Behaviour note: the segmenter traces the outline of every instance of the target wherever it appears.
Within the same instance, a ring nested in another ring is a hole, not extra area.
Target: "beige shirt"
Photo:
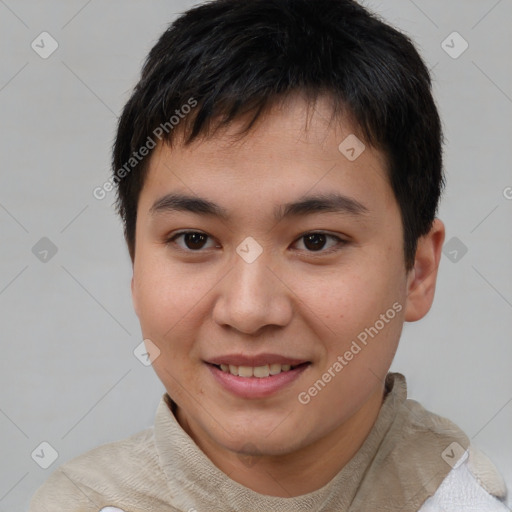
[[[312,512],[348,511],[353,512],[390,511],[417,512],[425,501],[434,494],[453,467],[452,460],[469,448],[468,438],[458,427],[448,420],[427,411],[418,403],[407,398],[405,378],[399,373],[389,373],[386,382],[387,393],[375,424],[358,452],[329,483],[314,492],[291,498],[272,497],[257,493],[232,480],[214,465],[180,426],[171,410],[173,405],[168,396],[164,395],[158,407],[154,426],[123,440],[98,447],[61,466],[36,493],[31,503],[30,512],[98,512],[102,507],[113,506],[128,512],[204,512],[208,511],[237,512]]]

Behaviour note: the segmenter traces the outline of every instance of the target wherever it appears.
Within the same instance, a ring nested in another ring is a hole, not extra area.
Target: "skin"
[[[442,222],[436,219],[429,234],[419,240],[414,269],[406,273],[403,255],[402,226],[399,208],[386,176],[384,155],[368,146],[353,163],[337,149],[341,141],[357,131],[349,120],[328,125],[329,103],[321,98],[305,126],[306,104],[300,97],[289,97],[282,108],[275,107],[247,136],[236,142],[233,137],[241,127],[237,122],[211,138],[200,140],[187,147],[160,145],[152,153],[147,178],[139,198],[132,294],[144,338],[152,341],[162,351],[152,365],[172,399],[178,404],[177,421],[219,469],[241,484],[261,494],[283,497],[299,496],[321,488],[335,476],[360,448],[377,418],[384,395],[384,380],[396,350],[404,321],[417,321],[431,309],[445,230]],[[311,365],[290,385],[265,399],[244,399],[233,395],[216,383],[204,361],[223,354],[246,354],[275,353],[310,361]],[[319,212],[279,221],[273,219],[273,208],[313,193],[329,193],[335,191],[355,199],[368,207],[366,216]],[[298,394],[308,390],[350,346],[360,332],[373,324],[397,301],[403,308],[306,406],[298,401]],[[149,210],[158,199],[171,192],[196,195],[216,203],[230,213],[226,220],[176,210],[154,215]],[[250,265],[237,254],[236,247],[249,235],[264,249],[261,255]],[[314,251],[302,236],[315,230],[344,239],[344,245],[327,236],[324,247]],[[180,230],[199,231],[209,236],[198,249],[183,237],[165,242]]]

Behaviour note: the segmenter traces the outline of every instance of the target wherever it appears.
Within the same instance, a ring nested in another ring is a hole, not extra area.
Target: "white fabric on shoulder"
[[[424,503],[419,512],[510,512],[509,508],[495,496],[504,498],[506,494],[506,488],[501,477],[490,460],[480,452],[470,448],[469,455],[462,464],[455,466],[442,483],[434,495]],[[494,496],[488,491],[492,489]],[[479,475],[478,479],[473,472]]]
[[[502,500],[506,498],[507,490],[504,480],[492,462],[483,452],[470,445],[468,465],[469,470],[481,486],[490,494]]]

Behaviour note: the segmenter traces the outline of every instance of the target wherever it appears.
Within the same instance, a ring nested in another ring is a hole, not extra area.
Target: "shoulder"
[[[67,462],[58,468],[36,492],[31,501],[29,512],[68,512],[72,507],[75,512],[97,511],[103,504],[104,500],[120,494],[129,489],[132,494],[138,488],[141,493],[145,493],[144,486],[151,485],[150,478],[156,478],[159,474],[158,456],[154,442],[153,426],[128,438],[99,446]]]
[[[510,510],[504,503],[507,493],[505,484],[500,474],[491,461],[475,447],[471,446],[464,457],[454,467],[448,474],[434,495],[425,502],[419,512],[510,512]]]

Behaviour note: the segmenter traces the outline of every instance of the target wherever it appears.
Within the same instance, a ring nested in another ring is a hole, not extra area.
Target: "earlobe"
[[[443,222],[436,218],[429,233],[418,240],[414,267],[410,272],[407,279],[407,293],[405,313],[405,321],[413,322],[423,318],[429,311],[433,302],[438,270],[441,257],[441,252],[445,237],[445,228]]]

